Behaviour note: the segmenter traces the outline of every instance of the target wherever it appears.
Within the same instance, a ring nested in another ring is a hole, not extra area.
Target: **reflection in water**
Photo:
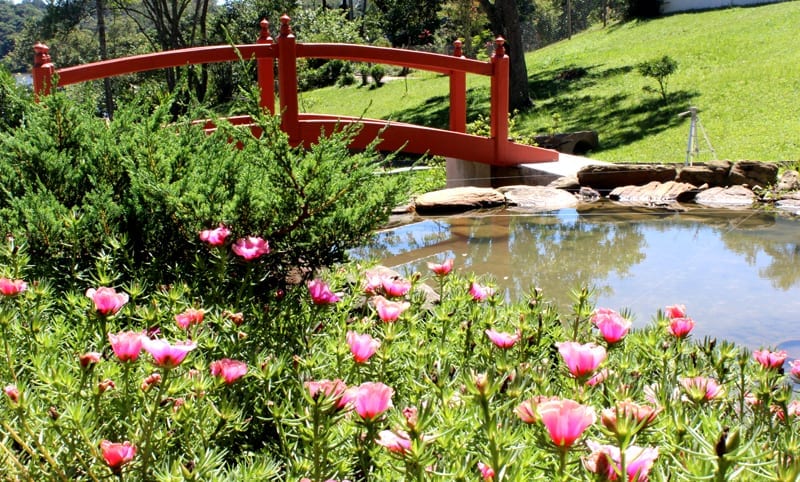
[[[657,310],[668,304],[685,303],[697,324],[695,336],[713,336],[730,339],[755,348],[790,343],[800,337],[800,222],[761,212],[704,209],[680,213],[659,212],[594,204],[582,209],[532,215],[503,211],[490,214],[431,219],[376,234],[372,243],[351,253],[354,258],[373,259],[407,274],[418,272],[427,274],[426,262],[455,257],[458,271],[492,277],[510,300],[523,298],[535,286],[564,308],[570,305],[570,290],[586,286],[595,288],[598,306],[632,310],[638,327],[648,323]]]

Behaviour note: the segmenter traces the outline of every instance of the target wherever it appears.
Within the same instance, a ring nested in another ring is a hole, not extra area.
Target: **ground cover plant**
[[[273,255],[266,250],[244,249],[225,227],[211,227],[196,234],[204,242],[197,255],[214,260],[210,269],[182,282],[143,289],[86,282],[68,291],[57,291],[48,280],[28,278],[29,260],[24,239],[4,240],[0,284],[0,379],[2,386],[0,460],[5,476],[13,480],[339,480],[796,480],[800,471],[797,403],[792,397],[792,377],[800,376],[800,362],[792,362],[784,375],[787,353],[765,349],[751,352],[721,340],[692,340],[691,306],[671,305],[659,310],[647,327],[634,329],[623,313],[592,306],[589,290],[577,290],[572,311],[560,314],[538,289],[520,303],[506,303],[493,292],[491,280],[456,276],[451,258],[407,279],[383,269],[352,263],[318,271],[311,281],[282,289],[268,302],[248,294],[261,275],[235,279],[242,289],[219,304],[198,295],[200,285],[221,283],[241,261],[261,270],[258,260]]]
[[[800,4],[794,1],[768,5],[678,14],[645,22],[635,21],[594,28],[526,54],[530,92],[535,108],[516,117],[520,134],[548,133],[555,128],[561,131],[598,130],[601,147],[589,156],[612,162],[684,162],[689,120],[677,116],[691,105],[698,106],[700,118],[720,159],[748,159],[770,161],[797,161],[799,122],[788,99],[796,97],[795,65],[800,61],[800,53],[795,47],[795,26],[800,20]],[[448,78],[414,71],[409,79],[386,82],[382,89],[332,88],[303,93],[301,107],[307,111],[359,115],[444,127],[448,126]],[[654,81],[637,73],[637,64],[667,55],[680,65],[669,79],[670,100],[665,104],[658,94],[644,91]],[[468,76],[468,113],[471,121],[488,112],[488,80],[478,76]],[[702,152],[700,160],[709,160],[710,152]]]

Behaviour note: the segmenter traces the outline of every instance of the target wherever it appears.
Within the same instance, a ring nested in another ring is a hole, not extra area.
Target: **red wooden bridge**
[[[558,151],[514,143],[508,139],[509,59],[505,52],[503,38],[496,39],[494,54],[488,63],[462,57],[460,41],[455,43],[454,55],[448,55],[352,44],[297,43],[290,26],[290,18],[285,15],[281,18],[280,34],[276,42],[270,35],[268,22],[262,19],[260,36],[255,44],[199,47],[160,52],[56,69],[49,55],[49,47],[40,43],[34,46],[35,55],[33,72],[34,88],[36,96],[47,95],[57,82],[58,87],[125,74],[190,65],[236,61],[242,58],[256,61],[261,106],[275,114],[274,64],[277,59],[279,109],[282,127],[294,145],[310,145],[316,141],[322,129],[329,132],[346,124],[355,123],[364,126],[351,145],[355,150],[364,148],[379,136],[381,140],[377,148],[386,151],[401,150],[405,152],[436,155],[497,166],[510,166],[525,163],[558,161]],[[338,59],[401,66],[448,75],[450,80],[450,117],[448,130],[390,121],[335,115],[300,113],[298,107],[298,88],[296,63],[298,58]],[[466,134],[466,74],[484,75],[491,78],[490,137]],[[234,124],[247,125],[250,121],[249,115],[230,119]]]

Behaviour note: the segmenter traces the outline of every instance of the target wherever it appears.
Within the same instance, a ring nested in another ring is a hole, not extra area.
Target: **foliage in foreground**
[[[526,303],[506,304],[487,285],[451,274],[452,260],[431,267],[435,275],[402,279],[384,270],[351,264],[322,273],[310,283],[280,291],[268,305],[248,294],[264,273],[256,262],[250,279],[239,279],[237,294],[218,305],[196,295],[197,284],[219,284],[226,275],[231,244],[222,231],[209,231],[199,256],[213,259],[211,269],[188,283],[141,290],[86,285],[86,291],[57,292],[48,281],[27,278],[28,260],[20,240],[6,240],[0,282],[0,382],[4,388],[0,410],[0,467],[9,478],[23,480],[103,480],[115,475],[121,480],[478,480],[795,480],[800,472],[798,402],[792,400],[792,383],[782,372],[787,353],[759,350],[752,354],[727,342],[690,340],[694,322],[680,305],[669,306],[645,328],[630,330],[630,322],[612,310],[592,308],[587,290],[576,293],[572,312],[561,314],[535,288]],[[792,363],[793,376],[800,375],[800,362]]]
[[[406,200],[405,177],[376,175],[388,162],[373,150],[354,154],[347,148],[354,131],[347,130],[322,137],[307,150],[291,147],[287,136],[279,129],[279,119],[263,115],[256,116],[254,127],[263,133],[256,138],[247,128],[235,128],[219,120],[220,129],[210,134],[191,119],[202,118],[204,112],[194,111],[185,119],[173,122],[167,102],[152,110],[133,103],[120,110],[110,123],[87,114],[87,109],[57,94],[33,106],[20,126],[0,134],[0,212],[4,233],[27,241],[34,277],[60,274],[59,284],[90,275],[95,269],[95,254],[103,252],[118,282],[129,282],[136,276],[140,282],[165,283],[195,275],[198,231],[224,224],[236,238],[268,236],[273,257],[258,262],[272,276],[264,280],[263,291],[281,284],[286,273],[293,269],[311,269],[342,260],[345,250],[356,245],[387,219],[392,207]],[[243,264],[235,272],[245,277]]]

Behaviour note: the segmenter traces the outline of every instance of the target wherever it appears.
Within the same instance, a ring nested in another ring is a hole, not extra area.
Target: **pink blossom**
[[[768,350],[754,350],[753,355],[754,359],[766,369],[772,369],[776,370],[782,367],[789,354],[784,350],[777,351],[773,352]]]
[[[231,384],[246,374],[248,370],[248,366],[245,362],[224,358],[210,363],[210,371],[213,376],[222,378],[226,384]]]
[[[143,332],[137,332],[130,331],[117,334],[108,334],[109,341],[114,352],[119,360],[125,362],[137,360],[142,349],[143,340],[147,338]]]
[[[379,438],[375,440],[377,444],[387,448],[391,452],[403,454],[409,451],[411,447],[411,441],[407,432],[401,430],[395,431],[383,430],[379,432]]]
[[[608,378],[609,374],[609,370],[604,368],[598,371],[587,380],[586,384],[590,386],[594,386],[603,382]]]
[[[654,407],[642,404],[638,404],[630,400],[622,400],[616,402],[614,407],[602,410],[600,416],[601,424],[616,435],[627,435],[634,431],[640,430],[654,421],[660,410]]]
[[[627,334],[632,325],[631,321],[623,317],[617,312],[612,309],[601,308],[596,310],[592,317],[592,322],[598,329],[601,335],[606,342],[610,344],[616,343],[623,339]]]
[[[538,413],[552,440],[557,446],[566,448],[571,447],[587,428],[596,421],[596,414],[594,408],[582,405],[570,399],[557,399],[543,402],[538,405]]]
[[[319,279],[315,279],[308,282],[307,286],[313,303],[319,305],[334,304],[340,301],[340,297],[333,293],[325,282]]]
[[[251,261],[269,253],[270,249],[267,241],[260,237],[248,236],[248,237],[238,239],[231,248],[234,253],[242,258],[246,261]]]
[[[373,303],[380,319],[384,322],[390,323],[396,321],[404,311],[406,311],[410,306],[410,302],[391,301],[379,295],[373,298]]]
[[[141,384],[140,387],[141,390],[146,392],[151,388],[149,387],[155,386],[160,384],[162,380],[162,375],[159,373],[153,373],[145,378]]]
[[[221,224],[217,228],[208,230],[204,230],[199,233],[200,240],[208,244],[208,245],[217,247],[222,246],[225,242],[226,238],[231,234],[231,231],[223,225]]]
[[[380,382],[365,382],[358,387],[354,393],[353,406],[356,412],[363,419],[367,421],[373,420],[393,406],[391,399],[394,392],[393,389]]]
[[[190,325],[195,324],[199,324],[203,322],[205,310],[192,308],[187,308],[185,311],[179,314],[174,317],[177,324],[181,329],[187,329]]]
[[[454,258],[449,258],[442,263],[438,264],[430,262],[427,263],[428,268],[436,275],[442,277],[447,275],[451,272],[454,265]]]
[[[692,318],[679,317],[677,318],[673,318],[670,320],[669,329],[668,327],[670,333],[677,338],[684,338],[694,329],[695,323]]]
[[[581,344],[577,342],[561,342],[556,345],[570,372],[575,378],[583,378],[591,375],[605,359],[607,354],[605,348],[594,343]]]
[[[4,392],[13,404],[19,403],[20,397],[20,392],[18,388],[15,384],[9,384],[4,387]]]
[[[583,462],[589,472],[604,476],[605,480],[614,481],[618,479],[621,468],[621,457],[619,448],[611,445],[602,445],[592,441],[586,441],[591,453]],[[625,452],[627,479],[632,482],[646,482],[655,460],[659,454],[657,448],[647,448],[635,446],[629,446]]]
[[[680,379],[680,382],[689,399],[694,402],[710,401],[722,396],[722,387],[712,378],[699,376]]]
[[[380,346],[381,342],[367,334],[359,334],[349,330],[346,335],[346,340],[356,363],[364,363],[370,359]]]
[[[542,403],[548,401],[558,400],[558,397],[553,397],[541,395],[538,395],[524,401],[515,408],[516,415],[525,423],[530,424],[537,423],[540,419],[538,412],[538,406]]]
[[[132,461],[136,453],[136,447],[127,441],[122,443],[113,443],[107,440],[103,440],[100,445],[102,455],[108,465],[114,474],[120,474],[121,472],[122,466]]]
[[[177,367],[184,359],[189,352],[195,349],[197,345],[193,341],[179,342],[174,345],[162,339],[154,339],[144,338],[142,341],[142,346],[153,358],[156,365],[163,368],[171,369]]]
[[[483,286],[476,282],[472,282],[470,286],[469,293],[475,301],[482,302],[494,295],[494,289],[487,286]]]
[[[499,332],[492,329],[486,329],[485,332],[490,341],[497,347],[501,349],[508,349],[512,347],[520,340],[521,336],[520,330],[516,330],[514,334],[503,332]]]
[[[86,296],[92,299],[96,310],[100,314],[106,316],[115,314],[129,301],[129,297],[127,293],[117,293],[114,288],[106,287],[91,288],[86,291]]]
[[[116,386],[115,382],[111,379],[106,379],[98,383],[98,393],[101,394],[110,389],[114,389],[117,387]]]
[[[477,466],[481,474],[482,479],[485,481],[491,481],[495,475],[495,471],[491,466],[487,464],[482,462],[478,462]]]
[[[675,305],[666,306],[665,309],[666,316],[670,319],[679,318],[686,318],[686,306],[682,304],[677,304]]]
[[[352,401],[349,397],[345,399],[345,394],[348,390],[346,384],[340,379],[330,380],[325,379],[317,381],[308,381],[304,384],[312,399],[316,400],[320,397],[328,398],[334,401],[337,408],[343,408]]]
[[[406,280],[387,276],[382,278],[382,286],[385,294],[390,297],[401,297],[408,293],[411,287],[411,282]]]
[[[376,294],[380,288],[382,290],[383,282],[383,276],[379,274],[375,273],[366,273],[366,278],[364,288],[364,292],[368,294]]]
[[[792,376],[799,380],[800,380],[800,359],[797,359],[790,362],[790,372]]]
[[[27,290],[27,283],[20,279],[13,280],[4,277],[0,277],[0,294],[10,297],[15,296]]]
[[[79,362],[82,368],[86,368],[99,362],[102,356],[101,352],[87,352],[79,356]]]
[[[789,416],[792,417],[797,417],[800,413],[800,400],[796,399],[793,400],[787,404],[787,411]]]

